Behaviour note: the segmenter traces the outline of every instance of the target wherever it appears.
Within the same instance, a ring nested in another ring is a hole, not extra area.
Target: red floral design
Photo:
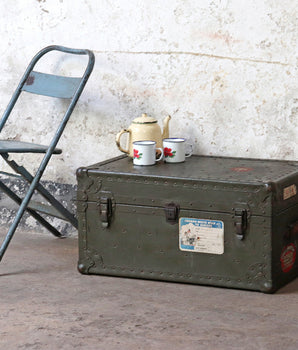
[[[165,147],[164,150],[164,156],[167,157],[173,158],[175,155],[176,151],[172,151],[172,149],[167,147]]]
[[[142,153],[139,154],[139,151],[135,149],[133,149],[134,155],[134,160],[136,158],[137,159],[141,159],[142,157]]]

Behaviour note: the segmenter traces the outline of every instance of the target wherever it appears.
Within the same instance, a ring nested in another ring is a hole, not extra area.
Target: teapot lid
[[[142,116],[135,119],[134,119],[132,123],[135,124],[148,124],[157,123],[157,120],[152,117],[147,116],[147,114],[143,113]]]

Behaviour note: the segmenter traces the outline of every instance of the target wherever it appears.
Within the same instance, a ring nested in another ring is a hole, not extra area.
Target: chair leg
[[[2,244],[0,248],[0,261],[1,261],[16,230],[23,215],[26,210],[36,219],[56,236],[59,237],[64,237],[58,231],[38,214],[34,210],[27,208],[27,206],[32,196],[35,189],[33,185],[31,185],[26,195],[23,200],[22,200],[5,185],[0,181],[0,187],[13,199],[20,205],[16,215]]]
[[[59,201],[57,201],[55,197],[50,193],[39,183],[38,183],[36,187],[36,191],[38,192],[56,209],[76,228],[78,228],[78,224],[77,220],[74,215],[67,210]],[[22,166],[18,165],[14,160],[10,160],[9,161],[8,156],[3,156],[4,159],[8,164],[15,172],[19,174],[30,183],[32,182],[34,178],[27,170],[27,169]]]
[[[0,251],[0,261],[1,261],[12,238],[20,221],[23,214],[24,210],[19,210],[17,214],[18,214],[15,218],[12,225],[11,225],[9,230],[1,246]]]
[[[42,225],[50,231],[53,235],[57,237],[62,238],[64,237],[58,230],[47,221],[36,211],[30,208],[26,208],[26,211],[32,216]],[[22,202],[22,198],[21,198],[12,191],[8,186],[4,185],[4,183],[0,181],[0,188],[13,200],[20,206]]]
[[[0,261],[1,261],[10,242],[13,236],[22,217],[25,211],[30,199],[30,193],[28,192],[21,204],[18,210],[13,222],[10,227],[8,232],[1,246],[0,251]],[[31,191],[32,193],[34,192],[32,191]]]

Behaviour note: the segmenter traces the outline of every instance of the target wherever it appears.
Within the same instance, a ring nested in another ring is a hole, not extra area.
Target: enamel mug
[[[190,157],[192,154],[192,146],[191,144],[187,144],[185,139],[183,138],[165,138],[167,139],[163,139],[164,161],[168,163],[177,163],[184,162],[186,157]],[[186,151],[186,145],[189,149],[189,151],[187,154]]]
[[[134,142],[133,143],[133,164],[136,165],[148,166],[149,165],[154,165],[156,162],[161,160],[163,156],[163,150],[160,148],[156,148],[156,142],[154,141],[136,141]],[[160,156],[156,159],[156,150],[158,150],[161,152]]]

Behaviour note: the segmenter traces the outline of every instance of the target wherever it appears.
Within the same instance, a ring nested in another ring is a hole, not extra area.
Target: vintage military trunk
[[[161,162],[154,166],[134,166],[131,159],[124,155],[77,171],[78,187],[79,253],[78,269],[82,273],[133,277],[248,289],[271,293],[298,276],[298,266],[296,257],[298,238],[298,162],[199,156],[194,156],[179,164],[168,164]]]

